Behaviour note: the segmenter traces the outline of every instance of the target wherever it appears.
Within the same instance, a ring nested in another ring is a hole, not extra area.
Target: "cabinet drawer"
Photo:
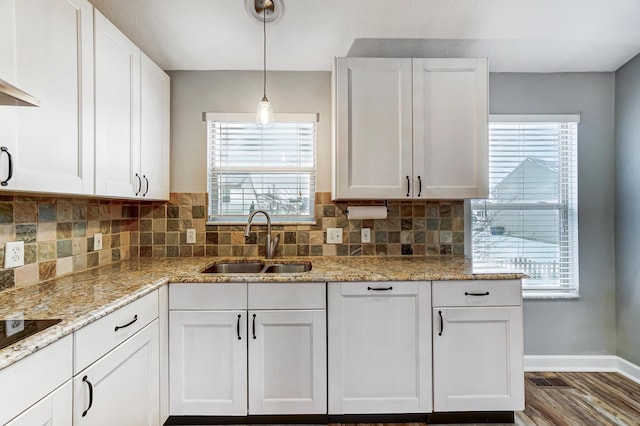
[[[521,287],[521,280],[470,280],[468,281],[433,281],[432,294],[433,306],[445,306],[450,307],[463,306],[518,306],[522,304]]]
[[[250,283],[248,290],[248,309],[326,309],[326,286],[324,282],[315,282],[313,283]]]
[[[155,291],[82,328],[74,333],[75,354],[74,359],[74,375],[79,372],[114,348],[158,317],[158,295]]]
[[[0,371],[0,424],[4,425],[8,421],[23,411],[71,378],[72,372],[72,336],[69,335],[32,354],[20,361]]]
[[[426,282],[412,281],[405,282],[397,281],[392,282],[384,281],[378,282],[357,282],[335,283],[330,284],[331,287],[339,286],[339,290],[332,289],[331,291],[340,291],[341,296],[359,296],[368,295],[373,297],[377,296],[400,295],[409,295],[416,294],[419,290],[419,286],[424,286]]]
[[[183,284],[177,283],[169,285],[169,310],[243,310],[247,308],[247,283],[221,283]]]

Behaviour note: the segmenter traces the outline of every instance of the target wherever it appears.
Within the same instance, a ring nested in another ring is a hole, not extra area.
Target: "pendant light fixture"
[[[256,121],[257,125],[262,127],[273,126],[275,121],[272,106],[266,95],[266,21],[267,9],[275,7],[271,0],[259,0],[262,4],[263,35],[263,96],[257,107]]]

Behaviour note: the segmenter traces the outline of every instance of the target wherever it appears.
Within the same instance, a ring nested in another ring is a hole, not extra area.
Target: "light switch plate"
[[[326,236],[327,244],[342,244],[342,228],[329,228],[328,227]]]
[[[5,246],[5,257],[4,268],[9,268],[16,267],[24,265],[24,241],[18,241],[16,242],[7,242]]]
[[[370,243],[371,241],[371,239],[370,228],[362,228],[361,231],[361,242],[364,243]]]

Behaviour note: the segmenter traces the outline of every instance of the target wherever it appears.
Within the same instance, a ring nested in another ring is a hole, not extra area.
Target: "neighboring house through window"
[[[491,115],[489,131],[489,173],[490,197],[485,200],[472,200],[472,253],[474,266],[485,267],[500,266],[522,271],[530,277],[523,282],[524,295],[528,297],[574,297],[578,295],[577,159],[577,135],[579,115],[547,115],[543,116]]]
[[[245,223],[249,214],[258,209],[268,211],[274,223],[305,222],[314,222],[315,164],[316,126],[317,114],[291,114],[277,115],[275,125],[263,128],[256,125],[254,114],[235,114],[205,113],[208,131],[208,223]]]

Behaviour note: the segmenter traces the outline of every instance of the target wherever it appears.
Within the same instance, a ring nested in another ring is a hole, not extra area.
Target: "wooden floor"
[[[609,425],[640,426],[640,384],[615,373],[525,373],[525,410],[516,414],[515,425],[558,426],[590,426]],[[334,423],[329,426],[426,426],[426,423],[360,423],[342,424]]]
[[[617,373],[525,373],[525,396],[526,406],[524,412],[516,412],[515,425],[558,426],[640,425],[640,384],[634,382]],[[427,423],[406,423],[404,424],[384,424],[384,426],[423,426]],[[375,426],[371,424],[343,424],[342,426]],[[546,379],[546,382],[538,380],[539,378]],[[538,381],[539,387],[533,383]],[[340,426],[336,423],[331,426]]]

